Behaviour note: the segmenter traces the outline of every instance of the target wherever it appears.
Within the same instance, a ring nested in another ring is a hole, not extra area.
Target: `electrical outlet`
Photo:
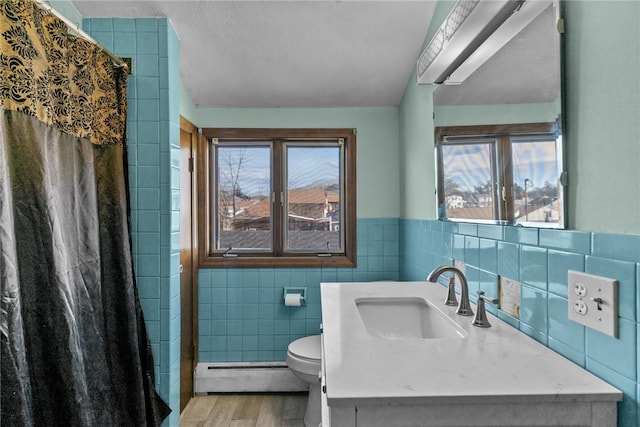
[[[578,282],[574,284],[573,289],[577,296],[581,297],[585,297],[587,292],[586,286],[582,283],[580,282]]]
[[[586,304],[583,300],[579,300],[574,303],[573,307],[576,313],[583,316],[587,314],[588,309]]]
[[[568,314],[569,319],[611,336],[617,337],[618,324],[618,284],[617,280],[569,270],[568,275],[568,285],[569,289],[568,296],[569,309]]]

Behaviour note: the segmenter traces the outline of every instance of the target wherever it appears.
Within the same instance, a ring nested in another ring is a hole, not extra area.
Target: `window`
[[[458,140],[448,139],[441,146],[444,181],[444,197],[446,213],[446,217],[450,219],[463,219],[498,220],[500,216],[500,204],[498,203],[497,190],[496,161],[495,161],[497,145],[494,138],[463,138]]]
[[[555,123],[509,125],[441,127],[436,129],[436,147],[439,218],[450,220],[514,224],[554,228],[564,228],[564,203],[562,143],[560,134]]]
[[[351,129],[203,129],[204,141],[200,158],[205,160],[199,167],[200,187],[205,190],[200,192],[200,262],[202,266],[266,267],[271,266],[303,267],[308,266],[355,266],[355,230],[356,224],[355,201],[355,131]]]

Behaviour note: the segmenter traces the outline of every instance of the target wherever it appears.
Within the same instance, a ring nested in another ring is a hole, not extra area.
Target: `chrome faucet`
[[[428,276],[426,280],[433,282],[437,280],[440,275],[446,272],[451,272],[459,276],[461,289],[460,300],[456,313],[465,316],[471,316],[474,314],[471,308],[468,291],[468,283],[464,274],[461,270],[454,266],[446,265],[435,268]],[[449,294],[451,294],[451,287],[452,283],[450,282]]]

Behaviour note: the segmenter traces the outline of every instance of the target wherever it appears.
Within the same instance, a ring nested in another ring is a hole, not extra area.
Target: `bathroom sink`
[[[417,297],[392,297],[374,298],[359,298],[355,300],[358,312],[369,334],[375,337],[400,340],[463,338],[467,335],[466,331],[439,310],[428,303],[425,299]]]

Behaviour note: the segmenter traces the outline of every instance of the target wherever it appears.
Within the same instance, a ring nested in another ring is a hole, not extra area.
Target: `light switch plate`
[[[568,315],[569,319],[603,333],[614,337],[618,337],[618,280],[570,270],[568,274]]]

